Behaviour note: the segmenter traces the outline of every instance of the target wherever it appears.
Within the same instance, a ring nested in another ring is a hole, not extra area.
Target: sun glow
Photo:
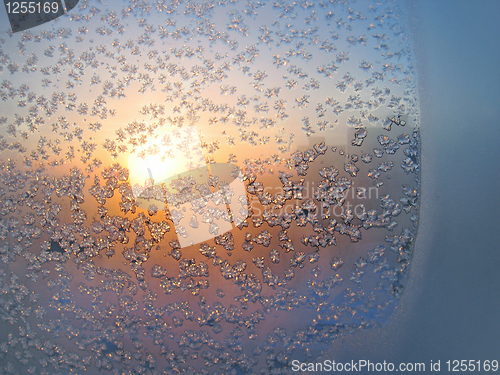
[[[129,179],[132,186],[136,185],[143,186],[149,179],[154,184],[160,184],[166,182],[170,177],[205,166],[206,165],[201,145],[201,142],[195,128],[191,127],[180,131],[173,131],[163,130],[150,139],[143,145],[130,154],[128,161],[128,165],[130,173]]]

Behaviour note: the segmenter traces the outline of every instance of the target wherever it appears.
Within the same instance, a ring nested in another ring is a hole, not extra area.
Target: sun
[[[202,167],[206,165],[203,153],[200,139],[194,127],[189,127],[179,130],[163,130],[159,131],[144,144],[137,148],[128,157],[129,179],[132,186],[136,185],[143,186],[146,184],[151,184],[156,185],[164,183],[171,177]]]

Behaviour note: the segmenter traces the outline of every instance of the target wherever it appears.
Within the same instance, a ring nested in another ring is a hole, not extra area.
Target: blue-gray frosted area
[[[500,218],[494,208],[500,205],[499,195],[500,177],[496,171],[500,161],[500,154],[496,151],[500,133],[498,123],[500,108],[497,104],[500,93],[498,63],[500,56],[500,46],[496,41],[500,31],[497,15],[500,11],[500,2],[487,2],[473,3],[467,0],[417,1],[407,2],[417,65],[421,109],[422,167],[422,187],[420,219],[410,277],[398,305],[398,312],[381,328],[352,335],[336,342],[334,346],[323,358],[344,362],[363,358],[374,363],[425,363],[427,374],[431,362],[441,361],[441,371],[446,371],[446,361],[450,358],[473,358],[481,364],[475,371],[480,374],[495,371],[487,366],[499,357],[500,349],[500,321],[492,318],[500,308],[499,288],[500,282],[497,230],[500,226]]]
[[[315,2],[134,2],[115,4],[80,1],[68,15],[27,31],[1,35],[0,46],[0,218],[0,272],[2,288],[0,354],[5,372],[58,373],[175,373],[220,374],[291,373],[291,361],[318,358],[339,337],[382,325],[393,315],[406,284],[419,219],[420,175],[419,105],[415,70],[404,17],[396,2],[345,1]]]

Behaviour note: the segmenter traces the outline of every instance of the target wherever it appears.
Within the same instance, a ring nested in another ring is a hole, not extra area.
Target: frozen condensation
[[[414,65],[403,13],[396,1],[147,1],[109,2],[81,0],[69,13],[35,28],[0,35],[0,269],[1,301],[0,372],[8,374],[108,374],[291,374],[291,359],[316,360],[338,337],[385,323],[394,311],[407,280],[418,223],[420,180],[419,106]]]

